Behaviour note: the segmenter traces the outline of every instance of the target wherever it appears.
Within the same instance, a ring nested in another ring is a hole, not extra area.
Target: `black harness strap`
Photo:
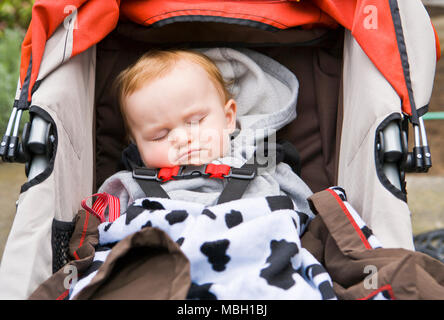
[[[229,181],[222,192],[218,199],[217,205],[218,204],[238,199],[240,199],[244,193],[250,182],[255,176],[257,172],[257,165],[245,163],[241,168],[231,168],[231,171],[228,177]],[[142,189],[146,196],[165,198],[170,198],[161,185],[161,179],[159,179],[157,175],[158,173],[157,169],[152,169],[144,167],[135,167],[133,170],[133,177]]]
[[[244,193],[249,184],[252,179],[250,178],[252,175],[256,175],[257,167],[255,164],[250,164],[246,163],[240,168],[232,168],[232,175],[228,183],[223,190],[218,199],[217,204],[228,202],[234,200],[240,199]]]
[[[142,189],[146,196],[164,198],[170,198],[157,179],[157,169],[151,169],[143,167],[138,167],[133,170],[133,177]]]
[[[146,196],[164,198],[170,198],[161,185],[162,180],[158,176],[158,169],[145,168],[141,160],[140,155],[135,145],[131,144],[124,151],[122,155],[122,162],[125,168],[133,171],[133,177],[142,189]],[[256,176],[258,165],[256,162],[249,161],[240,168],[231,168],[230,174],[223,176],[229,180],[218,199],[217,204],[219,204],[239,199],[242,197],[250,182]],[[298,175],[300,174],[300,160],[297,151],[292,144],[286,141],[280,141],[277,145],[277,153],[276,164],[282,161],[289,164]],[[204,176],[205,166],[198,167],[190,166],[186,166],[181,169],[180,174],[181,178],[191,178],[195,176]]]

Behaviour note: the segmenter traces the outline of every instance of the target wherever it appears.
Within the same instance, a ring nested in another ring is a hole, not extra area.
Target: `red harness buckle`
[[[222,179],[226,177],[225,176],[229,174],[230,172],[231,167],[227,165],[221,164],[208,164],[206,168],[205,173],[210,174],[209,178],[218,178]]]
[[[173,167],[169,167],[161,168],[158,172],[158,178],[162,180],[162,182],[167,182],[165,181],[173,180],[173,177],[178,175],[180,168],[180,166],[177,166]]]

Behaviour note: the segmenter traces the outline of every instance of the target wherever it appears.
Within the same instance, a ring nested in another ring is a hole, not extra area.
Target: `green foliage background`
[[[32,6],[35,0],[0,0],[0,138],[4,134],[11,110],[15,95],[18,81],[21,51],[21,45],[31,19]],[[22,124],[27,120],[26,116],[22,120]]]

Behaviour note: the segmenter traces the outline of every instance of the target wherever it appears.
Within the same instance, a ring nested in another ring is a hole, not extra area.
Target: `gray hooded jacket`
[[[266,136],[269,144],[275,139],[275,132],[293,120],[296,116],[296,106],[299,84],[292,72],[274,60],[255,51],[245,49],[214,48],[199,50],[214,61],[225,79],[231,83],[230,91],[237,103],[237,128],[232,138],[229,153],[222,158],[216,159],[211,163],[220,164],[225,164],[235,167],[240,167],[253,157],[254,152]],[[306,200],[312,193],[308,186],[293,172],[289,165],[282,163],[275,165],[272,158],[265,169],[258,169],[258,174],[248,185],[243,197],[256,197],[282,195],[287,195],[293,200],[296,209],[313,216]],[[209,206],[215,205],[220,194],[227,183],[226,179],[215,179],[200,177],[192,179],[171,180],[162,184],[163,189],[167,192],[170,198],[180,200],[202,203]],[[108,178],[99,189],[99,192],[105,192],[116,196],[120,199],[121,213],[125,212],[128,205],[136,199],[146,196],[129,171],[121,171]]]

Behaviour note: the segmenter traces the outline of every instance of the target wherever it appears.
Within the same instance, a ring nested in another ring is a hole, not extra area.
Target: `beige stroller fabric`
[[[400,114],[400,98],[378,70],[374,66],[348,31],[346,31],[344,53],[343,90],[343,117],[338,176],[338,185],[345,187],[350,202],[363,218],[373,231],[376,237],[388,248],[402,248],[414,250],[410,212],[407,203],[397,198],[381,184],[376,174],[374,155],[376,129],[383,120],[392,114]],[[411,1],[399,1],[400,10],[409,60],[410,72],[415,101],[417,109],[427,105],[430,99],[432,90],[436,64],[436,55],[434,33],[426,10],[419,2]]]
[[[47,76],[34,96],[31,103],[47,111],[56,124],[58,141],[53,173],[48,178],[20,195],[15,219],[12,226],[1,262],[0,271],[0,299],[25,299],[42,282],[52,274],[51,228],[53,219],[70,222],[80,207],[80,201],[92,193],[93,179],[93,115],[95,72],[95,46],[88,50],[69,60]],[[65,40],[59,31],[50,40],[46,49],[50,50],[56,46],[53,42]]]
[[[344,52],[344,91],[349,93],[344,96],[344,114],[340,153],[338,185],[342,186],[346,190],[350,201],[385,247],[402,247],[408,249],[413,249],[412,231],[410,214],[407,204],[390,193],[380,182],[376,174],[374,150],[376,129],[381,122],[392,113],[399,113],[400,107],[400,99],[394,90],[374,66],[350,35],[346,33],[346,42],[350,44]],[[361,73],[364,68],[366,70],[365,74]]]

